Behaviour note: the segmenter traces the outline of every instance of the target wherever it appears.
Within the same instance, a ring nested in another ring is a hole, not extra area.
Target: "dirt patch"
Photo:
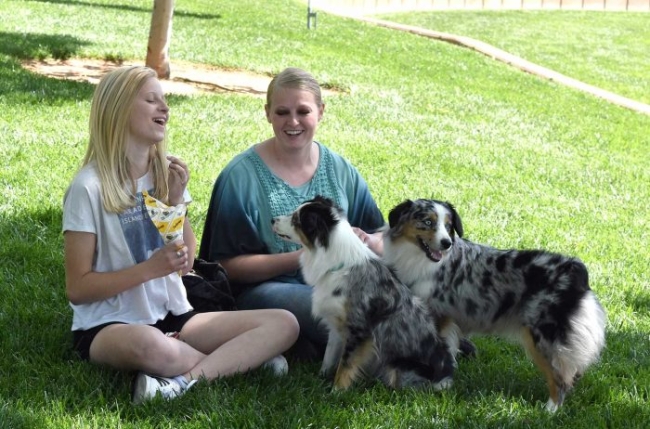
[[[170,79],[160,81],[166,93],[185,95],[212,93],[241,93],[264,98],[271,77],[246,71],[236,70],[227,70],[189,63],[172,62]],[[96,84],[104,74],[120,66],[143,65],[143,63],[131,62],[118,63],[89,59],[71,59],[66,61],[48,60],[38,61],[32,60],[22,62],[23,67],[33,72],[54,78],[88,82]]]
[[[170,79],[160,81],[165,93],[184,95],[220,93],[240,93],[262,98],[266,96],[268,85],[273,77],[244,70],[230,70],[198,64],[177,61],[173,61],[170,66],[171,74]],[[29,60],[21,62],[23,67],[33,72],[53,78],[88,82],[97,84],[103,75],[112,70],[121,66],[144,65],[140,62],[124,62],[120,63],[91,59],[70,59],[65,61],[57,60]],[[338,93],[338,91],[322,88],[323,95],[332,95]]]

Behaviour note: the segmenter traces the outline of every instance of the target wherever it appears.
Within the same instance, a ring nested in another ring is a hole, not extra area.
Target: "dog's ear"
[[[411,208],[414,203],[410,200],[405,200],[405,201],[394,207],[389,213],[388,219],[390,228],[394,228],[398,224],[400,219],[403,214]]]
[[[310,204],[299,211],[300,227],[303,231],[304,235],[315,243],[319,242],[321,246],[327,248],[329,245],[329,238],[331,229],[338,223],[338,218],[334,217],[332,211],[332,207],[327,205]]]
[[[452,224],[453,228],[456,232],[459,237],[462,238],[464,234],[462,222],[460,217],[454,206],[451,203],[447,202],[445,204],[447,205],[449,210],[450,210],[452,217]]]

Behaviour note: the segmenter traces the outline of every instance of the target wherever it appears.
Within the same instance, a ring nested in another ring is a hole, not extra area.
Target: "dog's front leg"
[[[458,325],[450,318],[442,318],[438,324],[440,335],[444,340],[448,347],[449,351],[456,361],[457,354],[461,353],[470,355],[476,353],[475,347],[472,343],[465,339],[462,331]]]
[[[343,346],[343,339],[335,328],[329,328],[328,340],[320,372],[321,375],[328,378],[332,377],[337,366],[341,358]]]
[[[360,373],[362,373],[367,364],[372,360],[375,355],[375,344],[371,337],[360,341],[356,341],[351,345],[348,339],[346,346],[346,350],[340,361],[334,380],[334,388],[338,390],[344,390],[349,388],[353,383]]]

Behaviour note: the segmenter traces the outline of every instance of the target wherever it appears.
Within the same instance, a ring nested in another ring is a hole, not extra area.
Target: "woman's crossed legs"
[[[189,381],[201,378],[213,379],[247,371],[256,368],[273,357],[286,351],[298,339],[299,327],[295,317],[289,311],[272,309],[266,310],[199,313],[190,318],[182,327],[177,338],[168,336],[160,330],[149,325],[113,324],[104,328],[97,334],[90,347],[90,360],[96,363],[108,365],[119,369],[136,370],[164,377],[182,376]]]

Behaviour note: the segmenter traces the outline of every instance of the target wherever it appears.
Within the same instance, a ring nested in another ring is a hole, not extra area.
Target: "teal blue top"
[[[316,171],[312,179],[302,186],[294,187],[287,184],[270,170],[252,147],[234,157],[218,176],[214,186],[202,236],[199,258],[210,261],[226,259],[245,254],[274,254],[297,250],[300,246],[282,239],[271,230],[271,218],[292,213],[303,202],[318,195],[329,197],[346,212],[350,225],[359,227],[367,232],[372,232],[384,225],[383,217],[369,191],[366,183],[357,170],[347,160],[318,143],[320,156]],[[295,283],[304,283],[299,272],[292,272],[271,280]]]

